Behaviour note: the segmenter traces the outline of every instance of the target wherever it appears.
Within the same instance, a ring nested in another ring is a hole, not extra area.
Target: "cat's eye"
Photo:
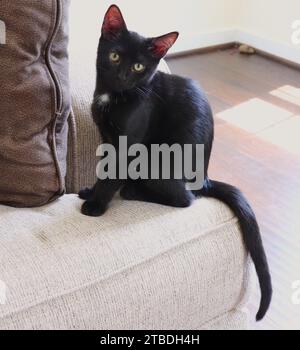
[[[145,66],[144,65],[140,63],[135,63],[137,64],[134,64],[133,68],[132,66],[133,71],[140,73],[144,71],[145,70]]]
[[[116,63],[116,64],[120,62],[121,59],[119,54],[115,52],[111,52],[109,56],[111,62]]]

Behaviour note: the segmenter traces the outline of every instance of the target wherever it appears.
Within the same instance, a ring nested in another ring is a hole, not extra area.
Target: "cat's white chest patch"
[[[96,98],[96,102],[99,106],[103,106],[109,104],[110,100],[110,95],[106,93],[107,94],[102,94],[97,96]]]

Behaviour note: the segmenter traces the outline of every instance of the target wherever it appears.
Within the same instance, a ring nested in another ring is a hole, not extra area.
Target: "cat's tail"
[[[259,310],[256,316],[256,320],[259,321],[263,319],[270,305],[272,297],[272,283],[266,256],[263,245],[259,228],[253,211],[243,194],[236,188],[230,185],[223,183],[206,179],[204,186],[201,190],[196,193],[197,195],[219,199],[230,207],[239,220],[242,233],[246,248],[247,248],[254,263],[260,284],[261,294],[261,298]]]

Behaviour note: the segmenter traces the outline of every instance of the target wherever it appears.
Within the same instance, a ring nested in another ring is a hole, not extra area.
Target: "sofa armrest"
[[[68,157],[68,161],[66,183],[66,189],[67,193],[78,193],[81,188],[92,186],[96,180],[96,167],[99,160],[96,156],[96,151],[101,142],[100,136],[97,128],[93,121],[91,114],[91,106],[94,90],[96,73],[94,60],[87,57],[96,57],[93,53],[86,55],[87,59],[81,60],[75,55],[71,55],[70,77],[71,81],[72,107],[72,112],[69,119],[69,134]],[[165,61],[162,61],[159,70],[170,73],[169,69]]]

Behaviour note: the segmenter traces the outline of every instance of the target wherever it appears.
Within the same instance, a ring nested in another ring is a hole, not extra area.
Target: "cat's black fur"
[[[128,200],[137,200],[184,208],[190,206],[195,199],[202,196],[216,198],[227,204],[239,219],[245,244],[249,251],[255,265],[261,288],[261,304],[256,318],[261,321],[269,307],[272,294],[271,279],[258,225],[254,213],[242,193],[236,188],[226,184],[210,180],[208,176],[208,168],[214,135],[214,125],[211,109],[204,92],[194,81],[177,76],[158,72],[157,67],[160,60],[177,38],[176,32],[163,37],[154,39],[146,39],[135,33],[128,31],[119,9],[113,5],[106,14],[99,45],[97,64],[97,81],[92,112],[93,116],[105,143],[112,143],[118,149],[118,136],[128,136],[128,145],[142,143],[148,147],[152,144],[205,144],[205,183],[202,190],[191,192],[186,189],[185,180],[140,180],[136,181],[112,180],[98,181],[92,189],[86,189],[80,192],[80,197],[86,200],[82,208],[82,213],[91,216],[99,216],[105,213],[111,200],[117,191],[121,190],[121,196]],[[132,66],[136,63],[142,63],[146,68],[143,73],[132,72]],[[120,62],[114,63],[109,59],[112,52],[120,56]],[[109,103],[102,103],[98,96],[109,96]]]

